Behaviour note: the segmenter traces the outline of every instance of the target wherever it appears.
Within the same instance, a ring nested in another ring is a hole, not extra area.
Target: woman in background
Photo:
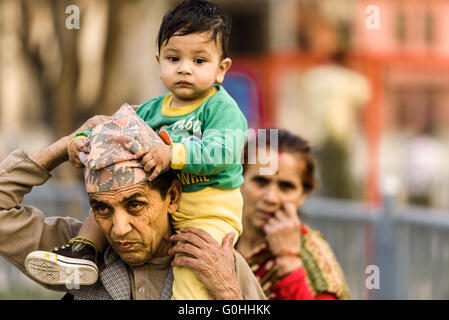
[[[274,143],[268,133],[262,146],[256,145],[256,155],[249,155],[249,146],[260,140],[257,136],[250,137],[245,146],[244,153],[245,159],[243,167],[245,181],[241,188],[244,201],[243,214],[243,233],[236,245],[237,250],[244,256],[269,299],[280,300],[322,300],[349,299],[349,291],[342,271],[330,247],[320,232],[302,223],[298,216],[298,208],[303,204],[307,197],[317,186],[314,176],[315,160],[311,154],[309,145],[305,140],[284,130],[278,130],[277,152],[271,152]],[[267,175],[262,174],[263,168],[268,169],[277,160],[277,172]],[[262,158],[259,152],[265,152],[269,163],[264,165],[258,159]]]

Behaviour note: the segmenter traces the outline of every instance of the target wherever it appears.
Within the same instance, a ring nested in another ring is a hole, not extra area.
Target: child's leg
[[[97,224],[94,218],[92,213],[90,212],[79,231],[77,236],[88,239],[94,242],[97,249],[100,252],[104,251],[107,245],[107,241],[105,237],[103,232]]]
[[[173,269],[174,279],[172,300],[212,300],[216,297],[211,296],[206,288],[199,280],[195,274],[194,271],[189,268],[183,267],[174,267]],[[209,219],[206,221],[196,221],[193,219],[184,225],[184,227],[195,227],[205,231],[214,238],[217,242],[221,244],[224,236],[230,232],[233,232],[239,235],[239,231],[223,220],[215,219]],[[233,243],[237,240],[236,236]]]
[[[41,282],[53,285],[61,285],[65,284],[76,285],[90,285],[96,282],[98,277],[98,268],[96,264],[97,252],[105,250],[106,244],[106,240],[101,229],[97,225],[92,214],[89,214],[77,236],[62,246],[51,251],[33,251],[26,257],[25,264],[25,268],[30,275]]]
[[[181,203],[176,213],[172,215],[172,222],[173,226],[176,231],[186,227],[195,227],[203,230],[207,232],[220,244],[227,233],[234,232],[239,236],[242,231],[241,216],[242,212],[243,202],[239,189],[227,190],[221,190],[210,188],[206,188],[200,191],[189,193],[183,193]],[[173,267],[174,274],[173,295],[172,299],[177,300],[205,300],[214,299],[199,280],[191,269],[182,267]],[[237,242],[237,236],[233,241]]]

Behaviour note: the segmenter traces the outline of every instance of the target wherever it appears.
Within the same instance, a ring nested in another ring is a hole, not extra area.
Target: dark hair
[[[270,130],[278,130],[278,152],[286,152],[300,155],[303,160],[305,165],[301,175],[302,186],[305,192],[308,193],[316,189],[317,183],[315,179],[315,167],[316,169],[315,159],[311,153],[311,149],[307,141],[299,136],[293,134],[286,130],[280,129],[275,129],[261,129],[266,130],[266,134],[261,135],[259,130],[255,135],[250,137],[245,143],[243,154],[244,158],[242,163],[243,169],[243,175],[246,171],[248,166],[248,145],[250,141],[256,145],[256,150],[257,150],[260,139],[265,140],[265,145],[268,149],[272,142],[269,134]],[[265,139],[262,138],[265,136]]]
[[[148,186],[149,184],[150,189],[157,190],[159,191],[162,199],[165,200],[168,191],[174,180],[176,179],[172,171],[173,170],[167,170],[167,171],[160,174],[152,181],[148,181]]]
[[[163,18],[159,31],[157,39],[157,46],[159,53],[162,46],[168,42],[171,37],[175,35],[182,36],[199,32],[211,32],[211,40],[217,41],[217,39],[221,40],[222,59],[226,58],[228,54],[228,45],[231,28],[231,21],[219,7],[210,1],[202,0],[184,0],[166,14]]]

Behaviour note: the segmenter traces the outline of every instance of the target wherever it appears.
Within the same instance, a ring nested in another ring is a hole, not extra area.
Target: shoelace
[[[60,249],[64,249],[70,246],[70,243],[69,245],[65,244],[59,248],[58,247],[54,247],[53,251],[56,251]]]

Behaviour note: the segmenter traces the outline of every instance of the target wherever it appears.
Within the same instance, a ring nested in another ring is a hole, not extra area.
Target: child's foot
[[[34,251],[27,255],[25,262],[25,268],[32,277],[44,283],[54,285],[70,285],[75,288],[78,285],[90,285],[96,283],[98,276],[98,269],[96,263],[96,249],[93,242],[85,238],[77,237],[69,241],[69,243],[59,248],[55,248],[52,252],[44,251]]]

